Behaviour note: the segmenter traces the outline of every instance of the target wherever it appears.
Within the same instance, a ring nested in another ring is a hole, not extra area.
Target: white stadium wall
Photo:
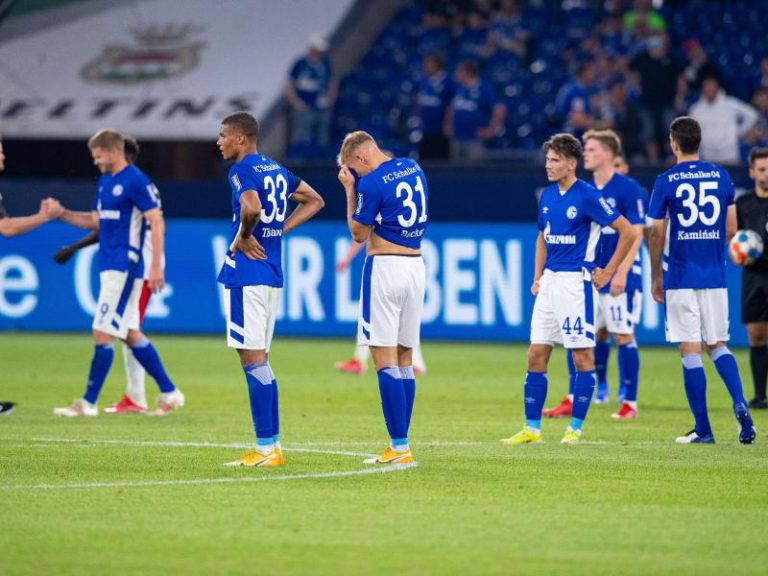
[[[355,0],[289,0],[277,2],[266,0],[137,0],[130,2],[94,2],[94,10],[85,12],[82,5],[60,8],[44,13],[4,20],[0,40],[0,131],[6,137],[29,138],[86,138],[105,125],[127,131],[141,139],[175,139],[208,140],[215,136],[218,119],[234,110],[248,110],[261,119],[280,96],[282,85],[292,61],[306,50],[308,37],[315,32],[330,38]]]

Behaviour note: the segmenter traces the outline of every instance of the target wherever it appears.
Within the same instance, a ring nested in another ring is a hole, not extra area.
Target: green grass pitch
[[[15,414],[0,418],[0,575],[332,574],[458,574],[679,575],[766,574],[765,535],[768,524],[768,412],[754,413],[759,436],[754,446],[740,446],[727,394],[708,361],[709,403],[717,446],[679,446],[672,441],[691,427],[677,354],[672,348],[641,350],[640,419],[626,423],[608,419],[614,406],[592,406],[581,446],[560,445],[565,420],[544,421],[545,445],[509,447],[497,441],[521,429],[525,346],[425,343],[429,373],[420,379],[411,436],[417,467],[375,474],[360,461],[386,447],[374,373],[361,377],[336,374],[331,363],[351,354],[352,341],[276,339],[271,359],[280,384],[283,441],[288,464],[272,470],[223,468],[221,463],[238,457],[253,440],[244,381],[234,354],[220,338],[158,337],[154,339],[172,377],[187,395],[187,407],[167,417],[115,416],[70,420],[52,417],[52,410],[82,393],[92,347],[88,335],[0,335],[0,398],[20,402]],[[551,362],[549,407],[565,393],[565,371],[563,351],[556,351]],[[120,397],[125,384],[120,351],[101,397],[101,408]],[[747,390],[752,390],[746,353],[736,352]],[[153,397],[157,388],[148,380],[148,393]]]

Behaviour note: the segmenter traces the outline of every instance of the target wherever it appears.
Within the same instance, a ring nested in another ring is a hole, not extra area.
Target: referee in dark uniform
[[[742,321],[746,326],[750,349],[750,362],[755,394],[748,406],[752,409],[768,409],[768,399],[766,399],[766,383],[768,379],[768,348],[766,344],[768,340],[768,255],[765,251],[754,263],[744,267],[742,275]],[[738,229],[750,229],[760,234],[766,247],[768,247],[768,147],[754,148],[749,155],[749,175],[755,182],[754,191],[740,196],[736,201]]]

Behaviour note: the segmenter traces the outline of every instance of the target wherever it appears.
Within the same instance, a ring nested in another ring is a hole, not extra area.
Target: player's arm
[[[315,189],[303,180],[291,195],[290,200],[299,204],[291,213],[284,223],[283,233],[287,233],[309,220],[321,210],[325,204],[323,199]]]
[[[240,225],[238,233],[231,247],[232,255],[242,252],[248,258],[253,260],[266,259],[266,252],[253,235],[253,231],[258,223],[262,207],[258,194],[255,190],[245,190],[240,196]]]
[[[153,208],[144,212],[144,217],[150,225],[150,240],[152,248],[152,260],[150,264],[149,275],[147,279],[149,289],[154,293],[160,292],[164,286],[164,273],[162,264],[164,251],[165,223],[160,208]]]
[[[627,277],[635,262],[638,253],[643,241],[644,235],[644,224],[635,224],[631,225],[635,234],[634,242],[631,245],[626,257],[619,265],[611,283],[610,293],[614,296],[620,295],[626,289]]]
[[[35,229],[48,222],[50,218],[41,212],[33,215],[20,217],[6,217],[0,218],[0,235],[7,237],[11,237],[20,235]]]
[[[83,238],[67,246],[62,247],[53,257],[55,262],[59,264],[64,264],[70,259],[75,252],[85,247],[95,244],[99,242],[99,231],[93,231]]]
[[[365,244],[353,240],[350,244],[349,248],[347,252],[344,256],[336,265],[336,269],[337,273],[341,273],[348,268],[351,263],[357,255],[363,248]]]
[[[75,211],[64,209],[60,216],[60,220],[79,228],[91,230],[98,230],[99,224],[98,213],[95,211],[84,212],[80,211]]]
[[[620,215],[608,225],[619,234],[619,239],[614,254],[604,268],[596,268],[593,272],[593,284],[599,289],[606,285],[617,271],[618,267],[626,258],[632,246],[636,240],[636,232],[634,228],[624,216]]]
[[[539,283],[543,274],[545,262],[546,262],[547,250],[543,232],[539,231],[536,242],[535,255],[535,266],[533,283],[531,287],[531,292],[534,296],[538,295],[539,289]]]
[[[664,302],[663,286],[662,279],[662,254],[665,241],[667,224],[667,219],[654,219],[652,222],[649,241],[649,246],[651,265],[652,287],[652,293],[654,300],[660,303]]]
[[[359,222],[353,218],[357,208],[357,197],[355,189],[355,180],[353,175],[345,165],[341,165],[338,175],[338,178],[344,188],[347,202],[347,221],[350,232],[355,242],[364,243],[368,240],[372,229],[372,225],[366,225]]]
[[[730,241],[738,230],[738,221],[736,212],[736,208],[735,204],[730,204],[727,209],[726,218],[726,242],[730,242]]]

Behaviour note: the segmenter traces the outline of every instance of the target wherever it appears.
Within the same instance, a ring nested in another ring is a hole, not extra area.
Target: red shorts
[[[146,309],[152,293],[151,292],[148,286],[148,281],[144,280],[140,296],[139,305],[140,323],[144,324],[143,323],[144,318]]]

